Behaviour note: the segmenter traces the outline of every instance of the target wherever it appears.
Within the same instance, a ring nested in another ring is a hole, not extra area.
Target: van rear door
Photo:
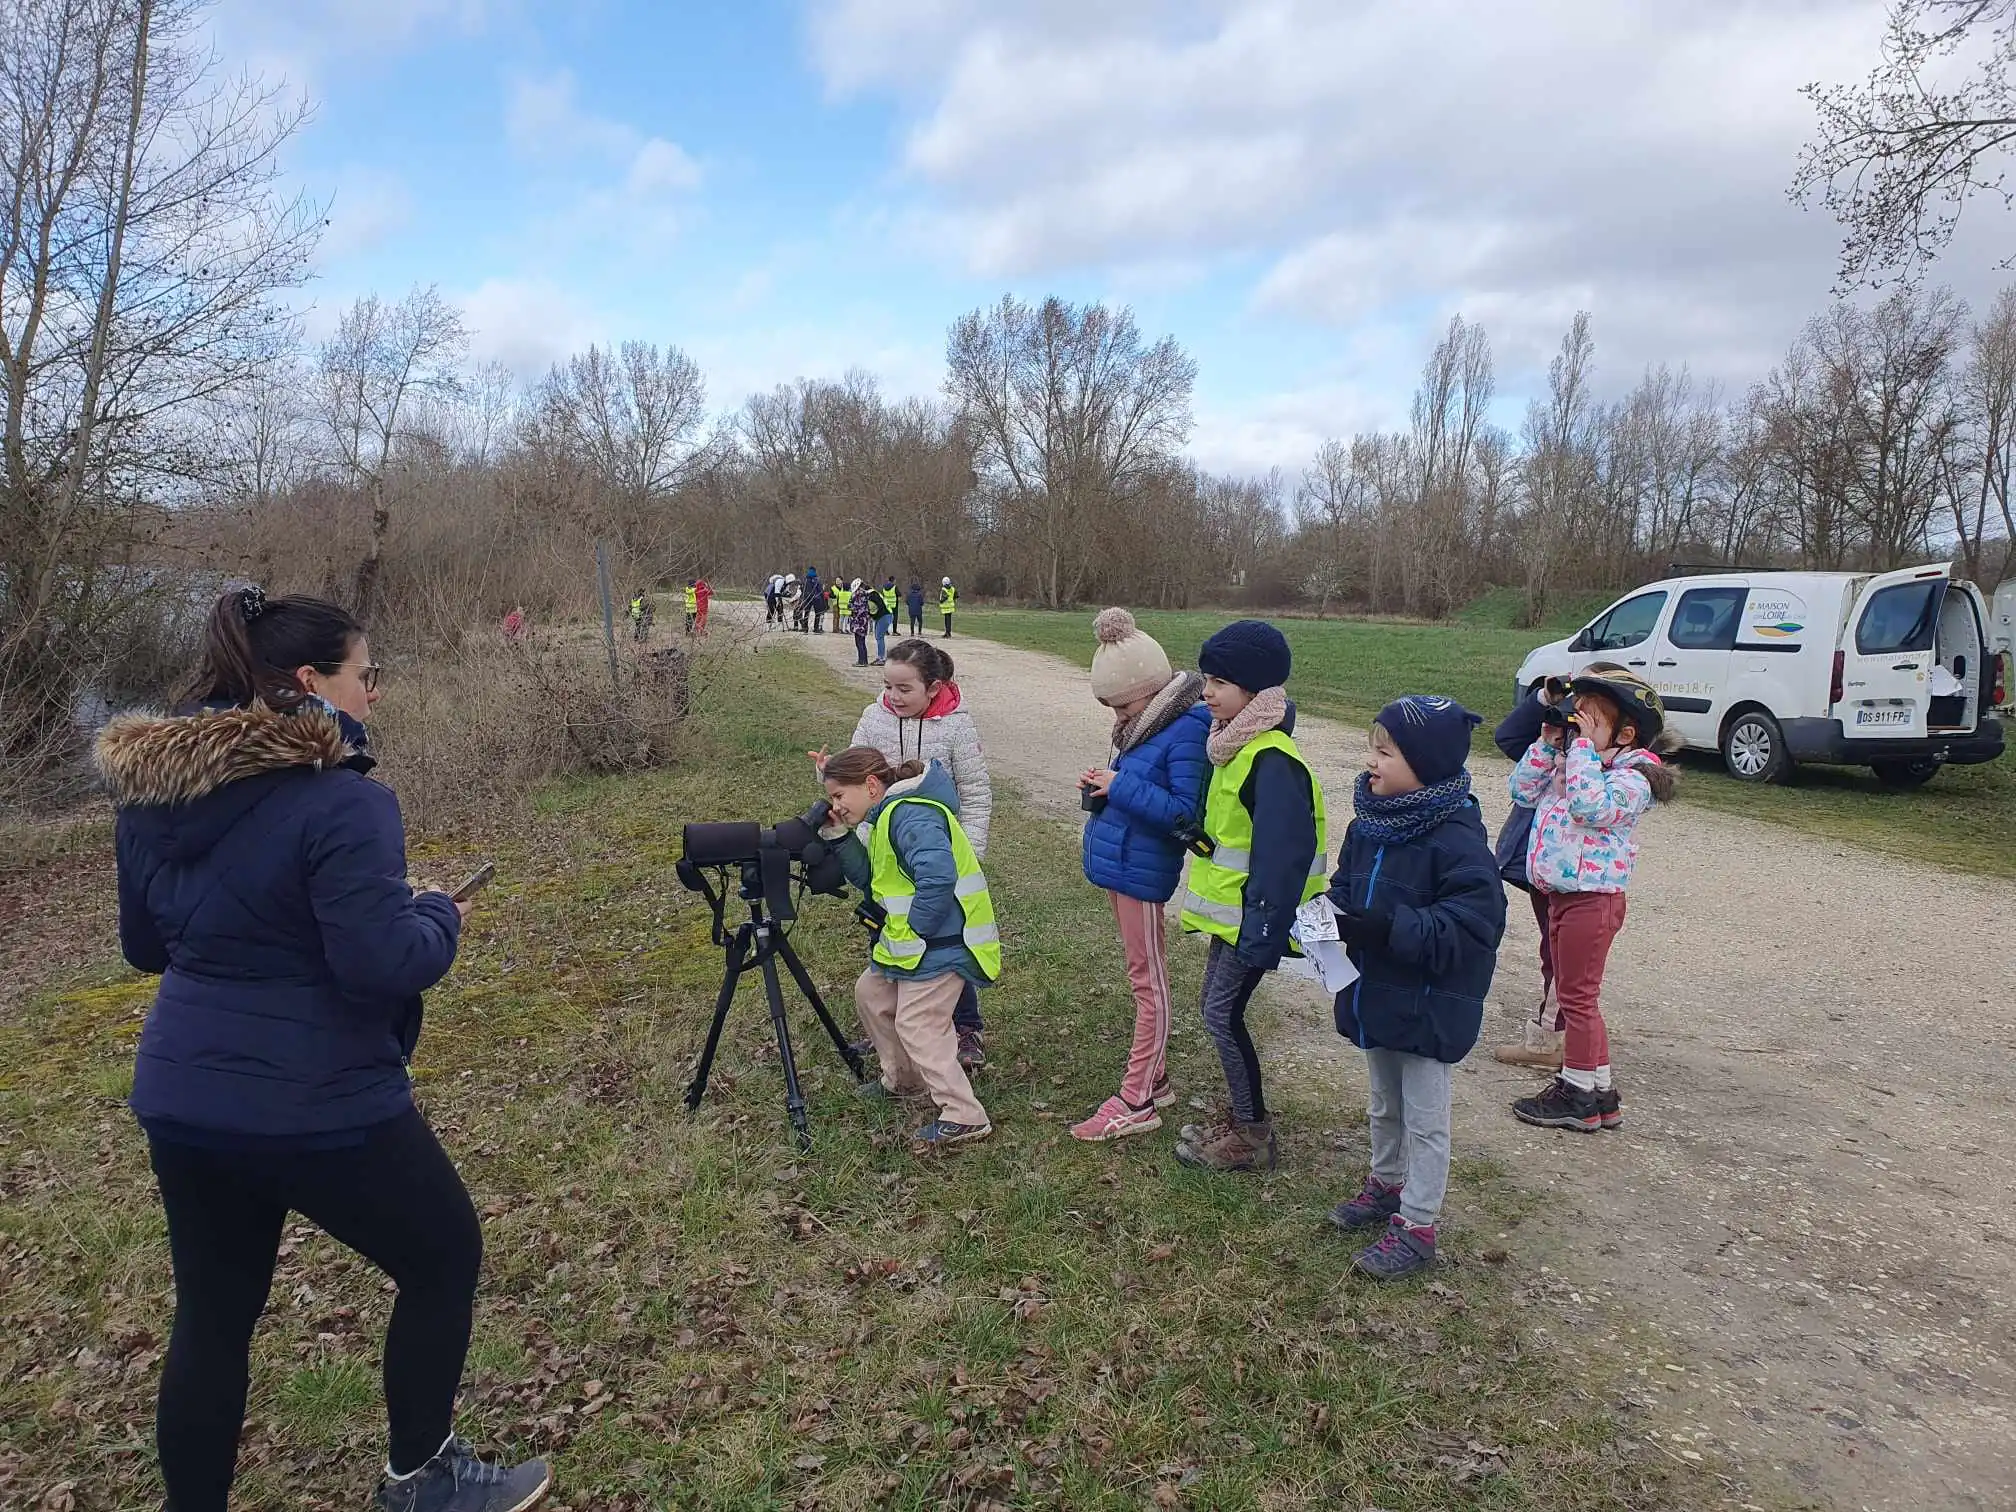
[[[1850,616],[1841,651],[1843,696],[1835,711],[1847,741],[1922,738],[1928,735],[1929,677],[1940,613],[1949,584],[1950,567],[1927,565],[1870,578]]]
[[[1991,666],[1991,679],[1994,683],[1996,696],[1991,700],[1993,707],[2000,709],[2016,707],[2016,577],[1996,587],[1991,605],[1989,634]]]

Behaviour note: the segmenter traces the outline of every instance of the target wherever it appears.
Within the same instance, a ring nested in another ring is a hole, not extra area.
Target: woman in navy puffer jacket
[[[1173,1101],[1164,1066],[1171,1010],[1167,972],[1164,908],[1181,879],[1184,853],[1183,831],[1198,822],[1210,771],[1206,742],[1212,720],[1200,701],[1203,681],[1198,673],[1174,674],[1163,648],[1117,607],[1096,617],[1092,683],[1094,695],[1115,712],[1114,759],[1108,768],[1091,770],[1080,780],[1084,806],[1092,812],[1084,833],[1084,870],[1089,881],[1109,892],[1120,931],[1137,1010],[1132,1046],[1121,1090],[1070,1131],[1079,1139],[1102,1142],[1159,1128],[1159,1108]]]
[[[453,966],[466,904],[409,888],[398,800],[371,778],[363,721],[378,697],[364,630],[339,607],[308,598],[271,600],[254,587],[225,594],[212,615],[189,713],[176,717],[128,716],[111,722],[98,740],[98,764],[115,799],[121,948],[132,967],[163,978],[141,1037],[130,1103],[145,1132],[167,1218],[178,1305],[157,1404],[157,1445],[172,1512],[225,1512],[244,1415],[251,1335],[264,1307],[286,1217],[296,1211],[385,1271],[399,1287],[383,1352],[391,1447],[378,1505],[401,1512],[500,1512],[532,1505],[551,1480],[543,1461],[510,1468],[481,1463],[452,1432],[453,1407],[468,1343],[482,1244],[474,1207],[454,1167],[415,1105],[406,1063],[420,1034],[421,994]],[[301,1485],[297,1501],[327,1489]]]

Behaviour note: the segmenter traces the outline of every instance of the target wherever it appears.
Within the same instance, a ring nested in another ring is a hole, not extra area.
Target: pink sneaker
[[[1132,1108],[1120,1097],[1116,1095],[1109,1098],[1086,1120],[1072,1127],[1070,1132],[1074,1138],[1089,1142],[1109,1141],[1152,1131],[1161,1127],[1161,1119],[1154,1105],[1138,1110]]]

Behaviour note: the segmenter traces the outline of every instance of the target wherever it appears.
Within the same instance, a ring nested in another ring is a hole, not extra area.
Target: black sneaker
[[[980,1030],[964,1029],[958,1032],[958,1047],[957,1056],[960,1066],[969,1072],[984,1068],[987,1063],[983,1034]]]
[[[1540,1095],[1513,1101],[1512,1112],[1523,1122],[1542,1127],[1573,1129],[1584,1132],[1598,1132],[1602,1125],[1600,1106],[1595,1093],[1574,1087],[1561,1078],[1555,1078]]]
[[[1614,1131],[1621,1129],[1622,1122],[1621,1105],[1621,1098],[1614,1088],[1599,1090],[1596,1094],[1600,1120],[1600,1127],[1605,1130]]]
[[[551,1484],[550,1468],[538,1458],[512,1468],[479,1460],[468,1443],[458,1437],[453,1439],[417,1473],[402,1480],[385,1480],[376,1498],[380,1512],[524,1512],[542,1500]]]

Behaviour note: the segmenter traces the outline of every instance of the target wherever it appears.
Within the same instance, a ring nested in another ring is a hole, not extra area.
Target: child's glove
[[[1393,919],[1391,909],[1346,909],[1338,915],[1338,928],[1341,939],[1347,946],[1363,952],[1374,951],[1384,952],[1389,946]]]

